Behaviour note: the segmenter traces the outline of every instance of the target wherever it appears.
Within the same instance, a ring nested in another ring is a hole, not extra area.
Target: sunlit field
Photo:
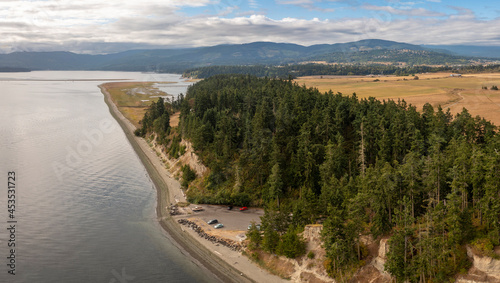
[[[132,122],[137,128],[144,115],[151,102],[158,100],[158,96],[167,95],[153,86],[153,83],[135,82],[115,82],[113,83],[107,83],[103,85],[110,94],[111,98],[126,118]]]
[[[450,108],[451,113],[455,114],[462,111],[463,107],[467,108],[473,116],[480,115],[500,126],[500,91],[491,90],[491,86],[500,86],[500,73],[468,74],[453,78],[450,73],[433,73],[431,74],[416,74],[418,80],[413,76],[325,76],[301,77],[296,80],[298,84],[317,88],[323,92],[331,90],[335,93],[339,92],[345,95],[351,95],[355,93],[360,98],[374,97],[381,100],[390,99],[396,100],[403,99],[408,103],[414,105],[420,110],[426,102],[436,107],[440,105],[445,109]],[[486,91],[483,87],[487,87]]]

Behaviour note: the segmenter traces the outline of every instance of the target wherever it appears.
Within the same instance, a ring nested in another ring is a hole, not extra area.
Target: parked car
[[[260,224],[256,224],[255,227],[258,228],[256,229],[260,231],[261,227]],[[248,230],[250,230],[252,226],[252,224],[248,225]]]
[[[213,227],[216,229],[222,228],[225,226],[221,223],[218,224]]]
[[[241,206],[240,211],[243,211],[248,210],[248,207],[242,207]]]
[[[230,204],[227,208],[228,210],[232,210],[233,208],[232,204],[231,206]]]
[[[196,212],[199,211],[203,211],[204,210],[203,207],[199,206],[195,206],[195,207],[191,209]]]
[[[211,220],[210,220],[206,223],[210,225],[213,224],[218,223],[218,220],[217,219],[213,219]]]

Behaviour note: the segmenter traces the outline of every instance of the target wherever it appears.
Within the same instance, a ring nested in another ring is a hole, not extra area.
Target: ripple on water
[[[1,172],[15,170],[18,177],[17,209],[18,225],[20,273],[14,282],[109,282],[114,278],[111,270],[121,273],[123,269],[138,282],[214,282],[214,278],[200,269],[181,253],[165,236],[155,218],[156,193],[144,168],[120,129],[109,113],[97,86],[101,82],[13,82],[3,81],[0,99],[11,107],[0,112],[0,130]],[[65,77],[85,78],[95,76],[117,76],[134,77],[131,73],[34,72],[29,75],[38,78]],[[112,132],[102,133],[102,141],[93,143],[85,132],[100,130],[100,123],[104,120],[111,121],[116,127]],[[5,229],[0,229],[0,242],[7,237]],[[11,282],[5,276],[3,272],[0,276],[0,282]],[[85,151],[84,144],[90,142],[92,148]],[[164,81],[171,81],[175,76],[165,77]],[[78,163],[74,158],[75,151],[78,155]]]

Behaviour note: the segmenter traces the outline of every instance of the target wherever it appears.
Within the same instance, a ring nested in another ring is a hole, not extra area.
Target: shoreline
[[[176,196],[173,191],[168,189],[168,183],[178,182],[165,173],[166,169],[161,165],[160,161],[144,139],[136,137],[134,134],[135,126],[127,119],[123,115],[118,108],[113,102],[109,93],[102,83],[99,87],[111,114],[121,127],[130,143],[146,169],[157,191],[157,204],[156,211],[159,223],[165,231],[174,244],[187,253],[196,264],[206,269],[222,282],[255,282],[225,261],[213,253],[206,247],[191,235],[184,230],[169,214],[165,208],[171,201]]]

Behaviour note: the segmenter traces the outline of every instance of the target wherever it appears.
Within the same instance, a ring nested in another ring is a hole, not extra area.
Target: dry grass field
[[[449,108],[453,114],[460,113],[465,106],[473,116],[478,115],[500,126],[500,91],[489,90],[494,85],[500,86],[500,73],[468,74],[457,77],[451,77],[449,73],[433,73],[431,74],[417,74],[418,80],[410,76],[323,76],[301,77],[296,80],[298,84],[317,88],[323,92],[331,90],[335,93],[339,92],[346,95],[354,93],[360,98],[367,98],[371,96],[381,100],[394,99],[392,100],[404,99],[407,103],[416,106],[419,111],[426,102],[436,107],[440,105],[445,109]],[[488,90],[482,90],[484,85]]]
[[[113,101],[126,118],[132,122],[137,128],[144,115],[151,102],[158,100],[158,96],[165,96],[166,94],[155,87],[153,82],[113,82],[111,83],[107,83],[103,85],[110,94]]]
[[[298,84],[317,88],[323,92],[331,90],[335,93],[339,92],[348,95],[355,93],[360,98],[367,98],[371,96],[383,100],[391,99],[395,100],[404,99],[407,103],[416,106],[419,111],[425,103],[429,103],[436,107],[440,105],[445,109],[449,108],[453,114],[460,113],[465,106],[473,116],[478,115],[500,126],[500,91],[489,90],[494,85],[500,86],[500,73],[471,74],[462,75],[462,77],[450,77],[450,73],[433,73],[431,74],[417,74],[418,80],[410,76],[325,76],[301,77],[296,80]],[[165,94],[154,87],[153,83],[141,82],[112,82],[104,85],[110,94],[114,102],[131,122],[137,127],[151,101],[156,101],[156,96]],[[178,116],[174,114],[171,118],[171,125],[175,127],[178,123]],[[484,85],[488,90],[481,89]]]

